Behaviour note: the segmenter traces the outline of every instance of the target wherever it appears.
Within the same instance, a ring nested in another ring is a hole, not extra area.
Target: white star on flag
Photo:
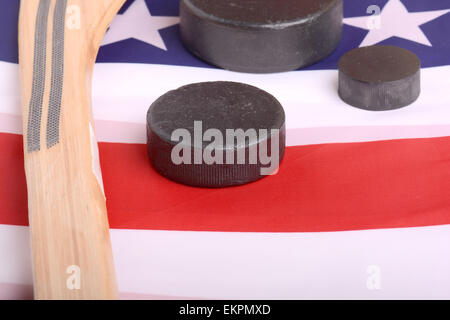
[[[422,25],[450,12],[450,9],[433,11],[419,12],[409,12],[400,0],[389,0],[383,9],[380,16],[380,29],[369,27],[369,19],[373,19],[373,16],[354,17],[344,19],[345,24],[368,30],[370,31],[359,46],[370,46],[395,36],[425,45],[432,46],[429,40],[420,27]]]
[[[175,25],[179,23],[179,17],[159,16],[152,16],[144,0],[135,0],[126,11],[125,13],[116,16],[111,25],[102,42],[102,46],[113,43],[132,38],[142,41],[166,51],[168,50],[159,32],[159,30]]]

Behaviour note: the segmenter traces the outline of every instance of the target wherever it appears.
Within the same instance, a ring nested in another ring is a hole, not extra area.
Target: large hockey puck
[[[212,64],[229,70],[254,73],[267,73],[289,71],[306,66],[325,58],[336,48],[340,41],[342,32],[343,6],[342,0],[224,0],[217,1],[206,0],[181,0],[180,14],[181,22],[181,33],[184,44],[195,55]]]
[[[188,185],[202,187],[222,187],[245,184],[277,172],[279,164],[284,155],[285,145],[285,114],[281,105],[272,95],[255,87],[239,83],[229,82],[206,82],[188,85],[167,93],[161,97],[150,106],[147,117],[148,152],[151,163],[158,172],[169,179]]]
[[[364,47],[355,49],[345,54],[339,61],[339,94],[343,101],[344,101],[352,106],[368,110],[379,111],[397,109],[408,105],[414,102],[420,96],[420,70],[421,64],[419,58],[413,53],[405,49],[393,46],[383,45]]]

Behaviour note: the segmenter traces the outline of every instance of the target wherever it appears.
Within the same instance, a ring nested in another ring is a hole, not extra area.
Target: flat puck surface
[[[202,59],[212,64],[229,70],[256,73],[265,73],[289,71],[314,63],[326,57],[336,48],[340,41],[342,32],[343,4],[342,0],[258,0],[242,0],[238,1],[230,0],[213,1],[209,0],[181,0],[180,14],[181,22],[181,33],[184,44],[193,53]]]
[[[344,55],[339,62],[339,69],[347,75],[354,79],[366,82],[372,82],[376,83],[400,80],[414,75],[420,68],[420,61],[414,53],[400,47],[380,45],[381,46],[375,46],[358,48],[351,51]]]
[[[385,45],[376,45],[378,46],[363,47],[352,50],[345,54],[340,60],[338,65],[339,69],[339,94],[344,101],[353,106],[364,109],[377,111],[397,109],[408,105],[415,101],[420,95],[420,70],[421,64],[419,58],[413,53],[405,49],[393,46]]]
[[[250,149],[254,147],[260,149],[261,145],[265,145],[269,151],[268,155],[278,154],[278,162],[274,171],[278,168],[278,164],[284,155],[285,141],[285,115],[281,104],[270,94],[255,87],[239,83],[229,82],[207,82],[188,85],[167,93],[152,104],[147,115],[148,152],[152,164],[158,172],[172,180],[189,185],[203,187],[221,187],[238,185],[254,181],[264,177],[261,173],[261,169],[271,165],[261,163],[258,153],[257,163],[251,163],[249,157]],[[216,145],[216,150],[223,153],[222,162],[208,163],[203,158],[200,163],[195,163],[195,153],[201,150],[201,155],[214,139],[203,139],[194,141],[195,137],[203,136],[210,128],[221,134],[223,142]],[[236,130],[241,128],[243,132],[251,129],[258,135],[249,135],[245,140],[233,140],[233,144],[226,144],[227,130]],[[173,159],[173,149],[177,146],[188,146],[190,163],[177,163]],[[180,137],[174,139],[174,132],[179,129],[189,133],[190,141],[181,141]],[[245,155],[245,163],[238,163],[236,155],[240,152]],[[227,150],[233,153],[234,162],[228,161],[226,157]],[[260,129],[266,130],[267,136],[258,134]],[[277,139],[278,144],[272,145],[273,139]]]

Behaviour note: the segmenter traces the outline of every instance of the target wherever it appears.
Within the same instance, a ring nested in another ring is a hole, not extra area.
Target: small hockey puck
[[[327,57],[338,45],[341,38],[343,14],[343,0],[222,0],[218,1],[206,0],[181,0],[180,13],[182,39],[185,45],[193,54],[210,63],[228,70],[253,73],[268,73],[290,71],[312,64]]]
[[[244,84],[231,82],[207,82],[188,85],[167,93],[161,97],[150,106],[147,117],[148,152],[151,164],[162,175],[174,181],[192,186],[217,188],[245,184],[277,172],[279,164],[284,155],[285,145],[285,113],[280,103],[270,94],[255,87]]]
[[[385,45],[378,45],[376,46],[364,47],[351,50],[342,57],[339,62],[339,94],[342,100],[352,106],[363,109],[375,111],[392,110],[407,106],[415,101],[420,96],[420,70],[421,64],[419,58],[413,53],[405,49],[393,46]]]

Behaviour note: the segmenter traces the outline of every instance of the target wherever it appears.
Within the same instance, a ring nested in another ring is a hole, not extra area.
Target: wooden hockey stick
[[[114,299],[118,297],[103,187],[101,177],[91,104],[91,82],[93,67],[101,40],[109,24],[125,0],[21,0],[19,26],[19,59],[21,74],[25,164],[28,192],[29,217],[31,232],[34,290],[36,299]]]

